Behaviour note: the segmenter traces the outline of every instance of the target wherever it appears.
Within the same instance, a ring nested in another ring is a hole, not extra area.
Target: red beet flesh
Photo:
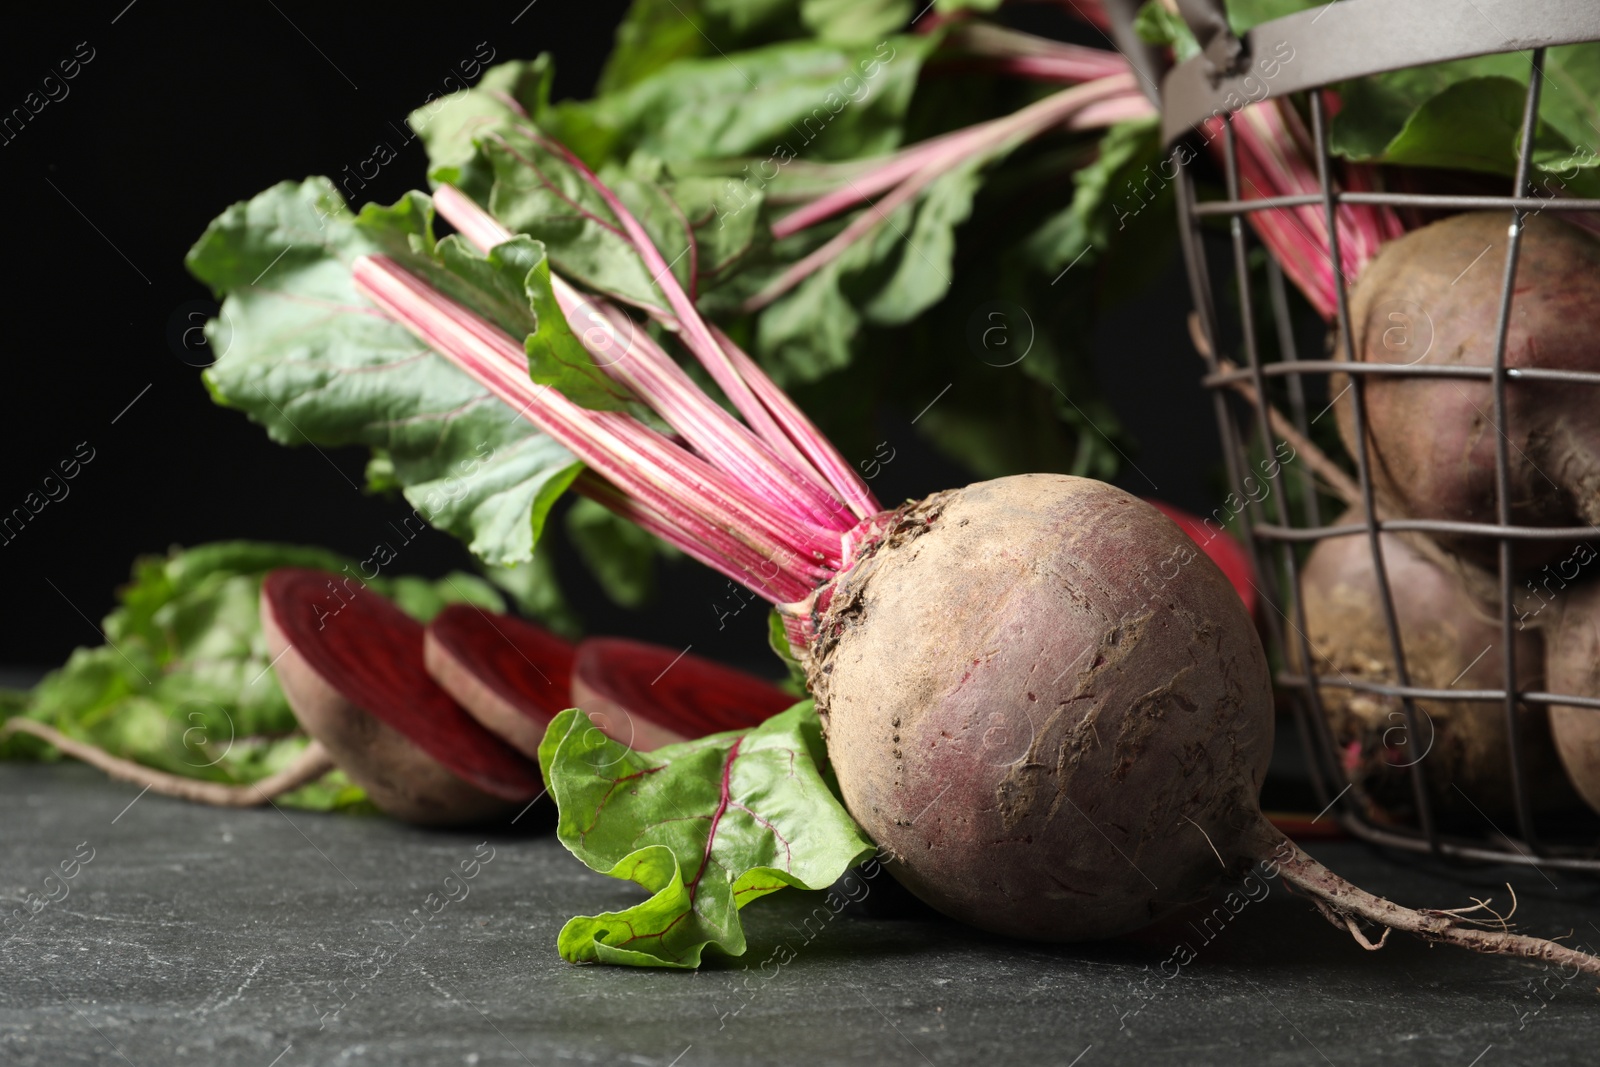
[[[748,729],[796,703],[797,698],[754,676],[681,651],[620,638],[595,638],[580,643],[572,673],[572,699],[608,736],[641,750],[728,730]]]
[[[317,571],[290,568],[274,571],[264,581],[261,605],[264,630],[276,660],[275,671],[301,724],[330,751],[338,765],[386,812],[409,821],[439,824],[476,821],[533,799],[541,789],[537,766],[471,719],[424,671],[422,626],[380,596],[343,577]]]
[[[534,624],[508,615],[492,614],[465,604],[448,606],[428,625],[425,635],[425,661],[428,672],[479,723],[533,759],[550,721],[561,711],[573,705],[570,692],[574,646]]]

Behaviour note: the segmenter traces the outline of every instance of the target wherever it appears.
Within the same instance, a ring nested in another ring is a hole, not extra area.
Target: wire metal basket
[[[1374,499],[1365,382],[1373,375],[1473,379],[1491,384],[1494,428],[1505,426],[1508,381],[1567,382],[1572,388],[1600,388],[1600,373],[1507,368],[1506,351],[1521,230],[1527,212],[1600,211],[1600,201],[1533,196],[1529,177],[1547,47],[1600,40],[1600,5],[1590,0],[1530,4],[1522,0],[1348,0],[1266,23],[1237,38],[1231,33],[1217,0],[1179,0],[1179,7],[1204,52],[1167,72],[1160,91],[1164,137],[1171,151],[1184,258],[1195,307],[1196,342],[1207,365],[1226,466],[1265,593],[1264,630],[1280,669],[1276,683],[1294,707],[1320,800],[1351,834],[1378,844],[1450,858],[1600,872],[1600,852],[1592,833],[1548,832],[1548,821],[1535,817],[1521,727],[1529,712],[1555,703],[1600,711],[1600,698],[1520,688],[1514,649],[1517,583],[1512,550],[1520,542],[1593,539],[1600,528],[1550,528],[1512,524],[1507,435],[1496,435],[1497,521],[1490,523],[1381,518]],[[1299,359],[1287,315],[1283,273],[1269,263],[1264,284],[1250,266],[1251,240],[1244,222],[1250,211],[1320,205],[1329,232],[1333,264],[1341,264],[1336,209],[1342,203],[1453,211],[1503,209],[1509,225],[1493,366],[1417,365],[1358,362],[1351,351],[1350,310],[1343,274],[1336,268],[1338,359]],[[1351,78],[1468,57],[1513,52],[1528,54],[1529,72],[1515,180],[1505,195],[1446,195],[1336,190],[1329,148],[1329,118],[1322,88]],[[1505,708],[1515,824],[1486,826],[1481,836],[1442,830],[1430,788],[1428,759],[1418,759],[1408,768],[1416,815],[1409,823],[1378,822],[1347,779],[1319,695],[1333,685],[1400,702],[1409,737],[1423,737],[1420,701],[1496,701]],[[1461,691],[1412,685],[1396,615],[1396,598],[1379,545],[1380,530],[1478,536],[1498,540],[1499,643],[1506,685],[1502,689]],[[1299,591],[1298,549],[1328,537],[1363,533],[1373,557],[1393,670],[1384,678],[1319,677]],[[1308,472],[1296,508],[1279,491],[1258,501],[1248,492],[1251,446],[1272,457],[1290,429],[1309,439],[1305,383],[1334,374],[1348,376],[1358,452],[1354,460],[1365,526],[1326,523]],[[1315,151],[1320,193],[1265,199],[1242,199],[1234,114],[1253,102],[1300,93]],[[1222,121],[1223,197],[1202,199],[1186,166],[1185,147],[1205,121]],[[1218,303],[1201,224],[1226,219],[1237,305]],[[1272,358],[1264,359],[1256,309],[1271,308],[1277,328]],[[1281,54],[1286,41],[1296,59],[1265,79],[1250,57]],[[1219,335],[1225,326],[1244,359],[1237,368],[1220,358]],[[1267,398],[1272,391],[1286,398],[1292,427],[1274,424]],[[1129,51],[1136,68],[1149,59]]]

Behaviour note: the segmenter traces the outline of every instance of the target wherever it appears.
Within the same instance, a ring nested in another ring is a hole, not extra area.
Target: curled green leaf
[[[587,866],[608,876],[633,881],[652,895],[629,909],[572,918],[559,934],[558,951],[568,961],[687,969],[698,967],[707,948],[732,956],[743,954],[747,941],[737,912],[751,902],[787,886],[821,890],[871,854],[874,848],[831,791],[824,776],[825,749],[813,705],[807,700],[750,731],[727,733],[641,753],[606,737],[580,709],[566,710],[553,721],[539,750],[541,771],[558,806],[558,839]]]

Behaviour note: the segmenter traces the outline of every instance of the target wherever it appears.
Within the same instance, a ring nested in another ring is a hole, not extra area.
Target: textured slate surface
[[[468,882],[445,882],[486,838],[481,834],[422,832],[378,818],[207,809],[147,795],[81,767],[0,765],[0,899],[0,1063],[62,1065],[552,1064],[607,1063],[686,1067],[750,1063],[949,1064],[1440,1064],[1455,1067],[1594,1062],[1600,1042],[1600,1000],[1593,983],[1515,960],[1477,957],[1395,938],[1380,954],[1365,953],[1277,884],[1206,931],[1198,909],[1115,944],[1050,948],[998,940],[937,919],[871,919],[851,908],[834,918],[817,895],[781,894],[746,911],[752,933],[749,956],[692,975],[567,966],[554,955],[554,937],[565,917],[630,901],[631,887],[588,873],[548,835],[489,836],[493,856]],[[1311,850],[1336,869],[1406,903],[1454,906],[1516,886],[1524,930],[1600,944],[1595,883],[1526,871],[1433,872],[1402,868],[1359,845],[1322,845]],[[45,877],[90,848],[94,857],[64,884]],[[26,895],[57,895],[68,894],[27,919]],[[1181,943],[1196,954],[1186,967],[1168,963]],[[780,967],[773,953],[786,944],[794,958]]]

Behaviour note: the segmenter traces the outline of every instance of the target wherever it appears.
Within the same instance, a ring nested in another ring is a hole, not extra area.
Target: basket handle
[[[1103,5],[1109,20],[1113,42],[1132,68],[1146,97],[1159,109],[1160,103],[1160,82],[1165,72],[1165,65],[1160,52],[1138,36],[1133,27],[1136,15],[1144,0],[1104,0]]]
[[[1179,13],[1192,32],[1210,66],[1211,76],[1216,79],[1239,73],[1240,63],[1246,59],[1244,43],[1231,30],[1223,0],[1176,0]]]

